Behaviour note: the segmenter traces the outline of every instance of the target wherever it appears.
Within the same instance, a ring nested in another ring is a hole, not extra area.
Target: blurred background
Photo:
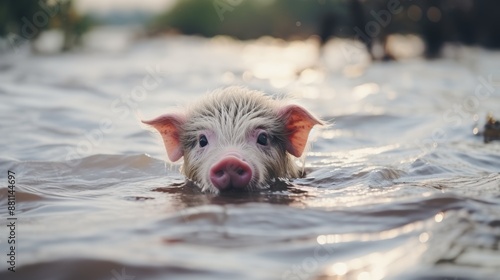
[[[255,39],[266,36],[288,40],[303,40],[313,37],[322,45],[330,38],[354,38],[362,41],[374,59],[394,59],[395,55],[388,44],[392,35],[415,35],[422,41],[424,47],[413,55],[424,55],[428,58],[438,57],[446,43],[493,48],[500,48],[500,20],[495,13],[500,7],[497,1],[485,0],[463,0],[459,1],[443,0],[388,1],[384,0],[365,1],[361,0],[261,0],[255,1],[233,0],[150,0],[140,1],[122,0],[102,1],[88,0],[25,0],[21,1],[7,0],[0,5],[0,35],[3,52],[10,51],[29,40],[34,52],[47,52],[64,51],[83,46],[85,34],[93,29],[109,25],[118,26],[137,26],[135,34],[138,40],[148,37],[184,35],[195,35],[209,37],[224,35],[243,40]],[[38,44],[48,33],[53,33],[51,39],[45,39],[45,46]]]

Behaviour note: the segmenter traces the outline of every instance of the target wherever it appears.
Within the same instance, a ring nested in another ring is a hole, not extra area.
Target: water
[[[485,143],[472,132],[477,122],[481,128],[487,112],[500,114],[500,53],[479,49],[448,48],[448,58],[429,62],[418,59],[407,59],[397,63],[367,63],[367,56],[351,41],[333,41],[328,45],[325,60],[315,65],[316,48],[312,41],[287,43],[269,38],[245,43],[222,38],[210,39],[173,37],[134,42],[127,31],[103,29],[90,34],[84,51],[59,55],[31,55],[22,48],[17,54],[3,55],[0,62],[1,161],[0,205],[2,224],[7,224],[7,170],[16,172],[16,273],[8,272],[7,249],[8,227],[2,225],[0,279],[382,279],[497,279],[500,272],[500,142]],[[189,103],[211,89],[231,84],[241,84],[271,93],[288,93],[331,125],[313,132],[314,141],[306,160],[307,178],[293,180],[292,184],[252,193],[229,193],[218,196],[202,194],[194,186],[185,186],[177,165],[167,164],[164,149],[156,136],[142,126],[138,119],[157,116],[171,107]]]

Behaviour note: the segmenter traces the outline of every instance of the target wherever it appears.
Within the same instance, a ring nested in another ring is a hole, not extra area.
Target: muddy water
[[[407,279],[497,279],[500,274],[500,142],[486,144],[472,132],[476,122],[483,123],[487,112],[500,113],[500,53],[477,49],[451,49],[451,57],[430,62],[410,58],[399,63],[367,64],[366,57],[353,42],[341,41],[330,43],[321,64],[316,64],[314,42],[286,43],[269,39],[243,43],[220,38],[211,40],[198,38],[178,37],[132,42],[127,33],[114,30],[99,30],[90,35],[83,51],[61,55],[31,55],[24,50],[0,57],[0,139],[1,279]],[[259,192],[226,194],[219,196],[203,194],[194,187],[185,185],[178,165],[167,164],[165,154],[158,138],[142,127],[138,119],[156,116],[170,107],[185,104],[214,87],[239,84],[273,93],[288,93],[331,125],[313,132],[314,142],[306,158],[307,177]],[[7,217],[15,218],[15,273],[9,271],[7,239],[11,237]],[[15,173],[15,210],[12,216],[8,212],[8,170]]]

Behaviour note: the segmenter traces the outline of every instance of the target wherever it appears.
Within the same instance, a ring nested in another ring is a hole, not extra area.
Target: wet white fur
[[[248,187],[253,188],[262,188],[272,179],[298,177],[300,174],[298,166],[294,163],[294,157],[287,153],[285,148],[286,134],[282,117],[278,114],[280,109],[286,104],[284,100],[276,100],[264,95],[262,92],[250,90],[240,87],[228,87],[211,93],[203,99],[186,108],[185,116],[187,121],[183,124],[180,137],[184,152],[184,164],[182,170],[186,177],[201,187],[203,191],[218,193],[219,191],[210,181],[209,174],[210,168],[227,153],[237,152],[254,169],[254,177]],[[269,145],[264,147],[256,143],[253,133],[258,129],[264,129],[272,139]],[[209,134],[209,144],[203,148],[197,143],[201,133]]]

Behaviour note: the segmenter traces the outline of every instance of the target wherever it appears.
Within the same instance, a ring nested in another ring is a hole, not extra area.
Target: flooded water
[[[477,122],[481,130],[487,113],[500,114],[500,53],[479,49],[448,48],[448,58],[428,62],[415,58],[392,63],[369,63],[359,45],[348,41],[329,42],[322,63],[316,63],[316,49],[313,41],[287,43],[272,39],[242,42],[221,38],[172,37],[132,42],[132,37],[120,30],[97,30],[88,37],[87,45],[82,51],[58,55],[31,55],[24,49],[0,56],[0,147],[1,271],[1,279],[337,279],[498,279],[500,272],[500,141],[485,144],[473,131]],[[274,94],[288,94],[330,124],[313,132],[313,143],[305,162],[309,172],[306,178],[293,180],[290,186],[278,186],[258,192],[244,193],[231,192],[217,196],[200,193],[194,186],[185,186],[178,165],[169,164],[159,138],[144,127],[139,119],[155,117],[173,107],[186,104],[212,89],[234,83]],[[15,172],[15,211],[8,212],[8,171]],[[6,242],[12,235],[15,240],[15,273],[8,270],[11,251]],[[10,231],[8,218],[16,218],[14,232]]]

